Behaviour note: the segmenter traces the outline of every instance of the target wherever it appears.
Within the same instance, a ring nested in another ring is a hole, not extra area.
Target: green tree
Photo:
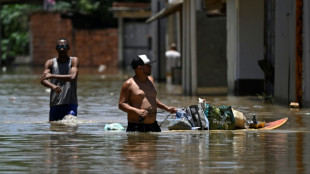
[[[35,9],[39,6],[30,5],[22,4],[24,5],[18,4],[9,5],[5,5],[1,6],[0,20],[1,24],[1,32],[2,30],[1,37],[1,45],[2,53],[1,58],[4,63],[9,57],[14,57],[18,55],[29,55],[29,46],[28,17],[28,13],[30,9]]]
[[[117,22],[113,15],[108,9],[112,6],[113,2],[113,0],[74,0],[70,1],[64,0],[59,0],[55,5],[53,9],[56,10],[66,11],[70,11],[74,13],[72,15],[71,17],[74,27],[80,29],[89,29],[104,28],[115,27],[117,26]]]
[[[113,2],[150,2],[150,0],[116,0],[118,1],[112,0],[70,0],[72,1],[64,0],[59,0],[54,7],[55,10],[58,10],[73,11],[72,21],[75,28],[91,29],[100,28],[104,28],[117,27],[117,19],[113,17],[113,15],[111,11],[109,11],[109,8],[112,7]]]
[[[42,7],[38,5],[22,4],[10,4],[6,5],[1,5],[0,21],[1,23],[1,46],[2,54],[0,58],[4,62],[11,57],[14,57],[18,55],[29,55],[29,12],[35,10],[42,9]],[[113,0],[57,0],[55,5],[53,9],[61,11],[68,11],[73,12],[73,16],[71,16],[72,21],[75,28],[91,29],[102,28],[117,27],[117,20],[113,17],[112,13],[108,9],[113,5]],[[116,2],[150,2],[150,0],[119,0]]]

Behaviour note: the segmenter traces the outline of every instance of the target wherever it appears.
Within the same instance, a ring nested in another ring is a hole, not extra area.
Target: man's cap
[[[141,66],[147,64],[151,64],[155,62],[157,60],[151,60],[145,55],[138,55],[134,58],[133,59],[131,63],[132,68],[135,69],[139,66]]]

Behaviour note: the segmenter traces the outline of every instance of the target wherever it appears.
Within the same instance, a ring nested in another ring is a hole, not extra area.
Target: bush
[[[1,58],[4,63],[8,58],[17,56],[18,55],[29,55],[29,37],[28,26],[29,16],[27,15],[30,10],[37,9],[39,8],[39,6],[23,4],[11,4],[9,5],[2,5],[1,8],[0,18],[1,20],[1,32],[2,30],[1,36],[2,40],[1,41],[1,51],[2,53]]]

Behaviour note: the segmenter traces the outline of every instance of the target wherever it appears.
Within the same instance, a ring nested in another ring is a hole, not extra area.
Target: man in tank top
[[[176,113],[176,108],[167,106],[159,101],[157,98],[157,92],[154,84],[154,80],[151,76],[151,63],[155,62],[151,60],[145,55],[139,55],[132,60],[131,65],[135,72],[135,76],[129,79],[123,83],[120,94],[119,103],[119,109],[127,113],[128,125],[126,132],[160,132],[161,130],[156,120],[157,108],[163,109],[171,113]]]
[[[51,89],[50,96],[50,106],[49,121],[55,121],[63,119],[67,115],[72,115],[77,116],[77,109],[78,105],[77,94],[77,83],[78,73],[79,61],[77,57],[69,57],[68,52],[70,48],[68,40],[64,38],[60,38],[57,42],[56,47],[57,52],[58,50],[58,57],[50,59],[46,61],[44,71],[41,77],[41,84],[46,87]]]

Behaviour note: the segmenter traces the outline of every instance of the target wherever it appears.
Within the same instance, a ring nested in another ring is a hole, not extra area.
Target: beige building
[[[199,41],[211,39],[212,35],[204,36],[197,32],[203,23],[199,16],[200,12],[207,11],[215,4],[225,4],[226,14],[226,25],[225,62],[226,66],[225,70],[220,69],[214,72],[225,72],[227,76],[226,79],[227,95],[247,95],[266,94],[274,97],[276,103],[281,103],[286,105],[295,100],[305,107],[310,107],[310,74],[309,70],[310,56],[310,34],[309,21],[310,2],[306,0],[225,0],[184,0],[178,2],[178,8],[181,8],[179,24],[180,26],[180,36],[182,60],[182,80],[183,94],[188,95],[196,95],[200,90],[199,79],[203,79],[199,68],[201,59],[206,60],[212,55],[207,53],[202,59],[198,51],[208,48],[204,45],[201,45]],[[160,17],[165,17],[177,11],[175,10],[169,11],[171,4],[176,1],[170,1],[152,0],[152,12],[153,18],[163,21]],[[210,61],[203,62],[202,66],[214,68]],[[157,5],[161,3],[167,3],[164,8],[159,9]],[[213,27],[213,25],[202,27],[206,30]],[[214,75],[220,77],[220,75],[212,74],[204,74],[205,77]],[[160,50],[157,54],[161,54]]]

